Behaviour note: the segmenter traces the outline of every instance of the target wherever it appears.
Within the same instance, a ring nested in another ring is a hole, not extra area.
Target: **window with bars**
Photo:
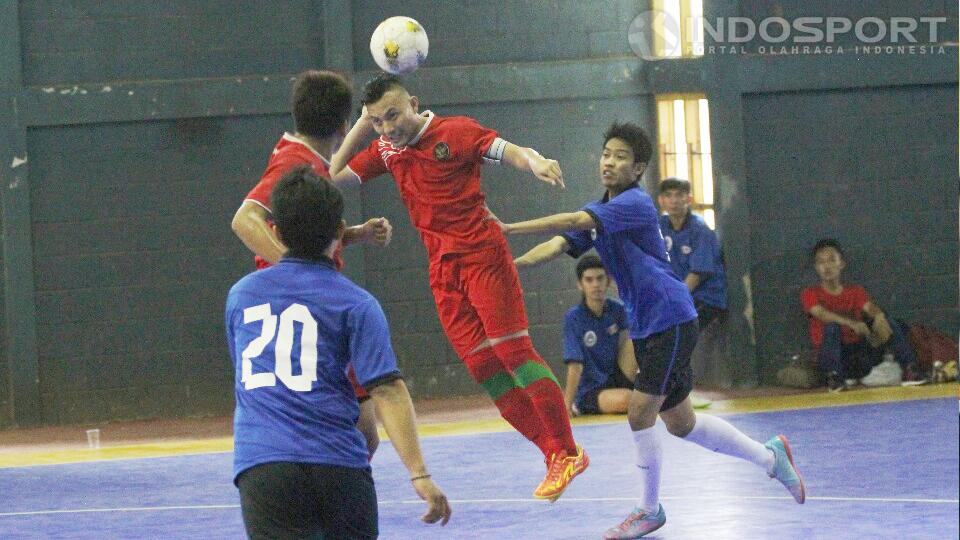
[[[714,190],[709,123],[709,108],[707,100],[703,95],[693,94],[657,95],[658,139],[658,149],[660,178],[676,177],[690,181],[693,199],[692,210],[703,217],[708,226],[715,229]]]
[[[653,33],[653,49],[654,55],[664,58],[687,58],[703,56],[704,50],[703,0],[652,0],[652,11],[662,12],[663,16],[654,19],[654,24],[659,26]]]

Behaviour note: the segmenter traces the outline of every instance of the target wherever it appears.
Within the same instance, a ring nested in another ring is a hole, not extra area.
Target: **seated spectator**
[[[902,380],[913,384],[924,382],[919,372],[914,354],[905,336],[906,332],[898,322],[889,320],[883,311],[874,303],[862,286],[842,283],[841,274],[845,267],[844,254],[840,244],[835,239],[822,239],[816,243],[811,253],[815,269],[820,279],[819,285],[803,289],[801,296],[802,307],[808,316],[810,338],[817,351],[818,367],[826,377],[830,392],[839,392],[858,382],[879,364],[885,347],[890,349],[902,371]]]
[[[606,297],[610,280],[598,256],[589,255],[581,258],[576,268],[577,286],[584,296],[580,304],[569,309],[565,316],[563,332],[564,342],[564,360],[567,365],[567,378],[565,390],[565,401],[568,409],[573,416],[584,414],[621,414],[626,413],[637,369],[633,343],[629,337],[629,325],[624,306],[617,301]]]
[[[693,297],[701,332],[705,330],[711,322],[726,312],[727,304],[725,271],[718,239],[714,231],[709,228],[700,216],[691,213],[691,186],[689,181],[671,177],[662,181],[659,186],[658,203],[665,214],[660,216],[660,226],[669,254],[672,268],[679,278],[684,280]]]

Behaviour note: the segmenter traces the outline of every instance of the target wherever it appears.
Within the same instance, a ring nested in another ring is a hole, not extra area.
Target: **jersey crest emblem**
[[[586,347],[593,347],[597,342],[597,336],[595,332],[591,330],[586,332],[583,337],[583,342]]]
[[[444,142],[440,142],[435,145],[434,150],[434,157],[439,161],[447,161],[450,157],[450,150],[448,145]]]
[[[681,246],[681,251],[684,255],[688,255],[692,253],[692,249],[690,246],[684,245],[685,246]]]
[[[595,241],[597,238],[597,233],[596,229],[591,229],[590,232],[591,239]]]

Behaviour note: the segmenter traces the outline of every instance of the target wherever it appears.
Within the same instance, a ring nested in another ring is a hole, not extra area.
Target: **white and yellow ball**
[[[397,75],[407,74],[417,69],[426,59],[428,53],[429,43],[427,35],[422,25],[412,18],[403,16],[395,16],[387,19],[380,23],[371,36],[370,45],[371,54],[379,67],[389,73]]]

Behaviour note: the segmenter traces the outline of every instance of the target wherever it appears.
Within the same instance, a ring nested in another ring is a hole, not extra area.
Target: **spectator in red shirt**
[[[829,391],[839,392],[856,383],[878,365],[885,347],[890,349],[901,367],[903,382],[921,382],[914,353],[905,338],[905,331],[898,322],[888,320],[884,312],[875,304],[862,286],[841,283],[841,273],[845,267],[844,254],[839,242],[833,239],[822,239],[815,244],[812,253],[814,267],[820,279],[819,285],[805,288],[801,294],[801,302],[809,320],[809,331],[812,343],[817,349],[819,368],[826,375]]]

